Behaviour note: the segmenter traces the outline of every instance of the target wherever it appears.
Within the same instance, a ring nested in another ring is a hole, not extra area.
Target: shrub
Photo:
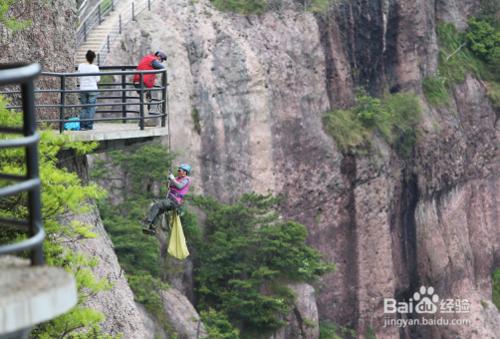
[[[217,312],[211,308],[206,311],[201,311],[200,313],[201,319],[205,326],[208,333],[209,339],[239,339],[240,335],[239,330],[232,325],[225,314],[221,312]]]
[[[430,104],[436,106],[441,106],[449,101],[448,92],[452,85],[463,82],[467,73],[473,74],[477,77],[492,81],[500,81],[500,31],[485,20],[472,17],[469,21],[469,27],[466,33],[459,33],[451,23],[442,23],[437,26],[437,32],[439,43],[439,62],[437,74],[425,78],[423,82],[423,90],[426,97]]]
[[[310,281],[333,269],[333,266],[325,263],[320,259],[319,253],[305,244],[307,233],[304,226],[290,221],[281,220],[274,209],[279,199],[253,194],[246,194],[233,204],[223,204],[206,197],[198,197],[193,201],[207,213],[207,235],[204,243],[200,246],[195,278],[198,286],[197,290],[199,297],[199,309],[204,310],[212,308],[227,315],[233,324],[239,324],[248,333],[261,333],[277,329],[284,324],[282,319],[289,313],[294,296],[288,289],[282,286],[285,281]]]
[[[259,14],[263,13],[266,9],[267,5],[267,0],[211,0],[215,7],[220,10],[223,11],[233,12],[241,14]]]
[[[32,24],[32,20],[21,20],[14,18],[9,15],[9,11],[12,6],[16,3],[16,0],[0,0],[0,25],[4,26],[8,29],[12,31],[17,31],[22,30],[26,28]]]
[[[282,1],[256,0],[210,0],[216,8],[221,11],[232,12],[246,15],[255,14],[261,14],[266,11],[270,10],[278,5],[279,6]],[[304,10],[315,13],[323,13],[329,9],[338,0],[301,0],[300,3],[304,6]]]
[[[500,112],[500,83],[496,82],[488,82],[487,85],[487,95],[490,100],[492,104],[492,105],[497,112]]]
[[[438,75],[445,79],[445,84],[447,88],[454,84],[463,82],[467,73],[471,73],[479,77],[484,76],[485,72],[484,66],[465,45],[467,45],[464,34],[458,32],[453,24],[449,23],[442,23],[437,25],[437,32],[440,50],[439,51],[439,56]]]
[[[466,40],[470,49],[478,56],[487,62],[491,62],[500,57],[500,32],[495,30],[488,22],[472,17],[468,22],[469,26],[466,35]]]
[[[449,101],[449,95],[448,90],[446,84],[446,79],[442,77],[436,76],[431,76],[424,78],[422,85],[424,94],[427,100],[431,105],[436,106],[441,106],[446,105]]]
[[[39,338],[52,338],[73,335],[78,330],[78,338],[110,337],[102,334],[99,325],[104,319],[104,315],[100,312],[83,306],[89,295],[93,295],[111,287],[106,279],[96,279],[91,270],[97,263],[96,259],[63,247],[60,243],[62,239],[68,242],[84,237],[96,237],[91,231],[91,226],[75,222],[67,224],[61,224],[60,219],[63,214],[69,211],[76,213],[89,209],[85,201],[102,197],[104,192],[95,185],[83,185],[80,179],[77,175],[57,166],[58,161],[57,154],[64,147],[73,149],[80,153],[87,153],[95,144],[72,143],[65,137],[50,131],[42,131],[39,146],[39,169],[42,185],[41,189],[42,211],[43,224],[47,235],[44,242],[44,254],[48,265],[63,267],[74,275],[76,281],[78,294],[78,303],[71,311],[49,322],[37,326],[34,330],[32,335]],[[0,153],[0,173],[21,174],[26,172],[25,163],[25,153],[23,149],[2,149]],[[4,197],[0,203],[0,216],[17,219],[26,219],[28,215],[26,194]],[[5,107],[6,101],[0,96],[0,124],[4,126],[17,127],[22,126],[22,115],[8,111]],[[0,239],[6,243],[24,236],[15,231],[5,231],[3,228],[0,232]],[[8,138],[4,133],[0,138]],[[2,185],[9,184],[2,181]]]
[[[497,24],[496,28],[488,23],[487,21],[472,17],[469,21],[469,27],[466,34],[466,40],[471,51],[479,58],[486,63],[488,70],[484,75],[488,80],[500,81],[500,29]]]
[[[492,276],[492,301],[500,311],[500,268],[497,268],[494,272]]]
[[[323,123],[327,132],[332,136],[338,147],[342,150],[346,150],[358,146],[366,139],[369,132],[361,123],[352,110],[346,109],[347,110],[339,109],[324,115]]]
[[[332,136],[341,150],[345,151],[361,145],[368,140],[368,137],[375,131],[381,134],[388,144],[392,145],[401,156],[409,156],[416,140],[416,127],[420,119],[420,113],[421,109],[417,97],[409,93],[400,93],[387,96],[382,100],[368,96],[365,92],[359,92],[356,98],[356,103],[352,108],[345,110],[336,110],[325,114],[323,120],[326,131]]]
[[[356,332],[352,329],[329,322],[321,321],[320,324],[320,339],[335,339],[356,338]]]

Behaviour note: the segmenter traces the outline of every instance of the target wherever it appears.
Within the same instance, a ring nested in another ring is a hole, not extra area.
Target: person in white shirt
[[[97,84],[100,80],[100,76],[79,76],[80,91],[86,91],[80,93],[80,103],[83,105],[95,105],[98,94],[97,90],[98,88]],[[87,106],[81,108],[80,117],[80,130],[93,130],[93,121],[96,110],[96,106]],[[99,72],[99,67],[92,64],[96,56],[96,54],[91,50],[87,50],[86,57],[87,63],[83,63],[78,66],[78,73],[95,73]]]

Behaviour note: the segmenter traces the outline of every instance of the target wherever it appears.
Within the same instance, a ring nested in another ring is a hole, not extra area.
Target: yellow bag
[[[184,259],[189,256],[189,252],[187,247],[186,242],[181,223],[179,215],[175,211],[172,213],[171,226],[171,233],[169,241],[168,252],[169,254],[178,259]]]

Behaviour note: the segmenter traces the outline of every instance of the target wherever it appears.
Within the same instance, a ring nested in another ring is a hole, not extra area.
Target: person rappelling
[[[154,235],[156,234],[156,230],[155,225],[160,215],[168,211],[179,211],[183,204],[185,195],[188,193],[191,182],[189,175],[191,171],[191,166],[187,164],[181,164],[178,168],[178,174],[176,178],[171,172],[168,177],[169,180],[168,185],[168,191],[165,198],[154,203],[150,208],[145,219],[143,221],[143,232],[147,234]]]

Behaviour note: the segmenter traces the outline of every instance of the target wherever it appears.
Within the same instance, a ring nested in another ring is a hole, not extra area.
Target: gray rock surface
[[[161,295],[166,315],[170,325],[174,328],[179,339],[203,338],[207,338],[207,333],[203,324],[197,312],[187,298],[179,291],[173,288],[161,292]]]
[[[116,255],[113,250],[113,245],[104,229],[103,225],[96,207],[92,206],[91,210],[85,214],[66,216],[70,220],[76,220],[93,226],[92,231],[96,233],[98,237],[91,239],[86,239],[69,243],[70,247],[98,259],[98,264],[92,269],[97,278],[102,279],[107,279],[113,287],[109,290],[100,292],[98,294],[90,296],[86,305],[104,313],[106,318],[102,326],[104,332],[110,334],[115,335],[121,333],[124,338],[154,338],[154,328],[152,333],[148,331],[145,325],[140,311],[134,301],[134,297],[125,277],[125,273],[121,268],[118,262]]]
[[[31,24],[25,28],[14,32],[8,29],[4,25],[0,25],[0,63],[40,63],[44,72],[74,72],[74,65],[75,43],[74,39],[76,28],[76,0],[59,0],[41,1],[14,1],[9,12],[10,17],[20,20],[30,20]],[[53,77],[39,77],[36,81],[36,87],[41,89],[50,88],[59,88],[61,79]],[[45,95],[36,101],[40,104],[58,104],[60,95],[54,93]],[[37,110],[39,117],[48,118],[58,117],[58,111],[53,109]],[[67,102],[73,102],[77,100],[76,95],[67,94]],[[74,79],[68,79],[67,88],[74,83]]]
[[[314,288],[311,285],[303,283],[296,283],[288,286],[296,296],[296,299],[291,312],[287,318],[287,325],[275,333],[269,338],[274,339],[286,339],[297,338],[310,339],[319,338],[319,320]]]
[[[395,327],[384,327],[382,303],[385,297],[407,298],[416,290],[416,282],[435,286],[439,295],[468,298],[475,304],[469,315],[476,325],[452,329],[462,337],[494,337],[497,332],[498,312],[479,307],[478,299],[491,299],[491,271],[500,265],[498,178],[500,171],[498,150],[499,128],[481,82],[470,77],[454,87],[449,107],[431,108],[422,95],[423,118],[413,161],[401,159],[375,135],[370,153],[354,155],[339,152],[331,138],[322,131],[322,113],[352,103],[354,87],[365,86],[371,94],[381,94],[386,90],[412,90],[421,95],[421,79],[436,72],[438,47],[435,31],[437,21],[443,19],[463,27],[466,17],[479,7],[476,0],[364,1],[343,2],[321,17],[297,10],[288,1],[279,12],[245,16],[219,13],[207,1],[169,0],[155,4],[152,12],[145,12],[117,45],[112,60],[134,64],[145,52],[163,48],[168,54],[172,145],[182,159],[193,163],[195,190],[229,201],[247,190],[279,193],[286,197],[282,213],[307,225],[309,232],[308,242],[322,252],[325,258],[336,263],[337,271],[324,277],[317,298],[320,319],[357,329],[360,336],[372,331],[380,338],[435,337],[445,336],[449,327],[436,327],[430,332],[425,326],[401,331]]]

